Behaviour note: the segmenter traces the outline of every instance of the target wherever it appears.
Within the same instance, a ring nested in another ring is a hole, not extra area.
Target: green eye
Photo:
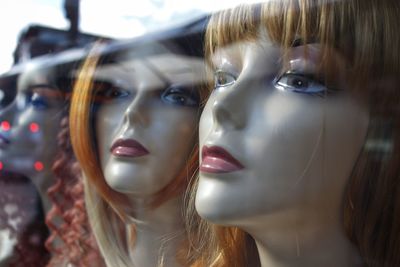
[[[222,71],[216,71],[214,74],[214,84],[215,88],[224,87],[232,85],[236,80],[236,79],[232,74]]]

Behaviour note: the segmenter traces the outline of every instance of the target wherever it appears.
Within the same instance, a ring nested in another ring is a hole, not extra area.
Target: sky
[[[170,27],[214,11],[234,6],[241,2],[250,2],[246,0],[137,0],[81,0],[81,8],[80,13],[81,17],[80,28],[82,32],[102,35],[117,38],[132,38],[160,28]],[[64,15],[63,4],[65,0],[2,0],[0,4],[0,34],[1,38],[0,47],[0,73],[3,73],[10,69],[12,62],[12,53],[15,49],[18,36],[21,30],[32,24],[38,24],[60,29],[67,29],[69,24]]]

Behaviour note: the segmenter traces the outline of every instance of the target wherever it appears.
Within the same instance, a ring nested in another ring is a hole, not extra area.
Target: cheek
[[[212,106],[214,102],[214,98],[213,95],[211,95],[201,115],[200,121],[199,124],[199,136],[200,144],[202,145],[207,137],[210,133],[215,128],[214,121],[212,113]]]
[[[32,109],[27,109],[19,118],[17,123],[13,127],[17,135],[23,140],[20,141],[30,143],[34,145],[42,146],[39,150],[57,150],[57,137],[60,130],[60,123],[62,114],[60,109],[51,109],[43,111],[39,111]]]
[[[105,106],[104,107],[100,107],[96,114],[95,115],[95,121],[98,132],[104,132],[107,136],[111,129],[115,131],[122,125],[127,107],[127,103],[123,103],[119,104],[115,105],[116,104],[110,105],[104,104]]]
[[[69,135],[65,134],[59,137],[60,129],[61,115],[62,115],[60,110],[53,111],[48,111],[47,116],[41,116],[38,118],[33,117],[31,121],[28,121],[25,125],[24,130],[28,133],[30,137],[37,146],[36,150],[37,154],[41,154],[45,161],[49,162],[54,160],[54,157],[59,148],[58,147],[58,142],[60,138],[69,139]]]
[[[108,108],[104,107],[106,108],[102,108],[97,112],[95,120],[96,128],[95,132],[96,136],[97,145],[100,156],[101,161],[104,162],[109,155],[109,149],[113,141],[117,134],[121,129],[123,118],[124,110],[121,108]]]
[[[369,121],[369,114],[366,108],[364,108],[354,102],[344,100],[339,103],[333,101],[327,110],[327,123],[325,127],[326,129],[326,157],[328,172],[333,173],[341,169],[345,174],[344,176],[349,177],[351,172],[357,161],[357,158],[364,144],[367,133]],[[340,105],[340,109],[334,108]]]
[[[158,115],[160,119],[157,119],[154,123],[152,129],[149,133],[152,137],[153,142],[158,144],[155,152],[164,158],[164,161],[171,166],[182,165],[182,162],[187,160],[190,152],[192,151],[197,134],[198,117],[197,112],[193,110],[186,109],[184,110],[177,110],[169,113],[163,113],[169,115],[164,117]]]
[[[245,144],[247,156],[260,160],[257,167],[286,165],[293,166],[298,165],[303,166],[309,159],[319,140],[323,130],[324,111],[322,102],[307,96],[293,96],[278,93],[259,103],[255,103],[254,108],[251,112],[249,126],[246,130],[245,135],[246,144]]]

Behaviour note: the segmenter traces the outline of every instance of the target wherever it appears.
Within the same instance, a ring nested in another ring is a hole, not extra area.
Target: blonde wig
[[[99,45],[94,47],[92,51],[85,61],[80,71],[74,90],[71,104],[70,117],[71,140],[75,154],[82,168],[85,178],[85,198],[90,222],[102,254],[108,266],[134,266],[128,252],[135,242],[135,228],[134,223],[128,230],[126,226],[128,215],[135,211],[124,194],[116,192],[106,183],[104,175],[100,166],[96,145],[93,141],[95,133],[92,127],[95,115],[93,109],[96,100],[93,76],[101,58]],[[178,176],[153,196],[149,208],[154,209],[170,199],[184,192],[191,177],[195,175],[198,168],[198,149],[197,144],[193,144],[193,148],[190,156],[186,161],[186,165],[180,172]],[[179,251],[176,259],[186,266],[185,254]],[[205,94],[200,91],[200,98],[204,98]],[[195,135],[197,129],[193,129]]]
[[[284,54],[283,63],[288,61],[289,48],[300,44],[317,43],[321,45],[320,69],[329,85],[329,79],[335,79],[333,51],[342,55],[346,62],[346,80],[358,96],[369,99],[371,120],[367,140],[349,180],[347,192],[343,205],[343,225],[349,239],[354,243],[367,266],[400,266],[400,118],[398,105],[400,97],[399,89],[400,43],[398,28],[400,5],[397,0],[348,0],[344,1],[326,0],[290,0],[276,1],[272,0],[265,3],[243,6],[213,14],[207,27],[205,48],[207,61],[213,69],[211,58],[218,49],[239,42],[260,40],[260,32],[265,31],[273,42],[282,47]],[[235,227],[224,227],[211,224],[199,218],[194,209],[194,203],[197,181],[193,181],[189,195],[188,227],[192,244],[192,266],[259,266],[254,242],[248,234]],[[378,142],[389,144],[389,150],[372,144]]]

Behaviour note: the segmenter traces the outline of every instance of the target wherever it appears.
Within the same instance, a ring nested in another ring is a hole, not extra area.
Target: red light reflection
[[[38,124],[33,122],[34,123],[31,123],[29,127],[31,132],[34,133],[38,132],[40,128]]]
[[[0,170],[4,169],[3,168],[3,164],[0,160]]]
[[[11,126],[9,122],[7,121],[2,121],[0,125],[1,129],[4,131],[9,131],[11,128]]]
[[[42,162],[38,161],[34,163],[34,167],[37,172],[38,170],[38,172],[43,170],[44,166]]]

